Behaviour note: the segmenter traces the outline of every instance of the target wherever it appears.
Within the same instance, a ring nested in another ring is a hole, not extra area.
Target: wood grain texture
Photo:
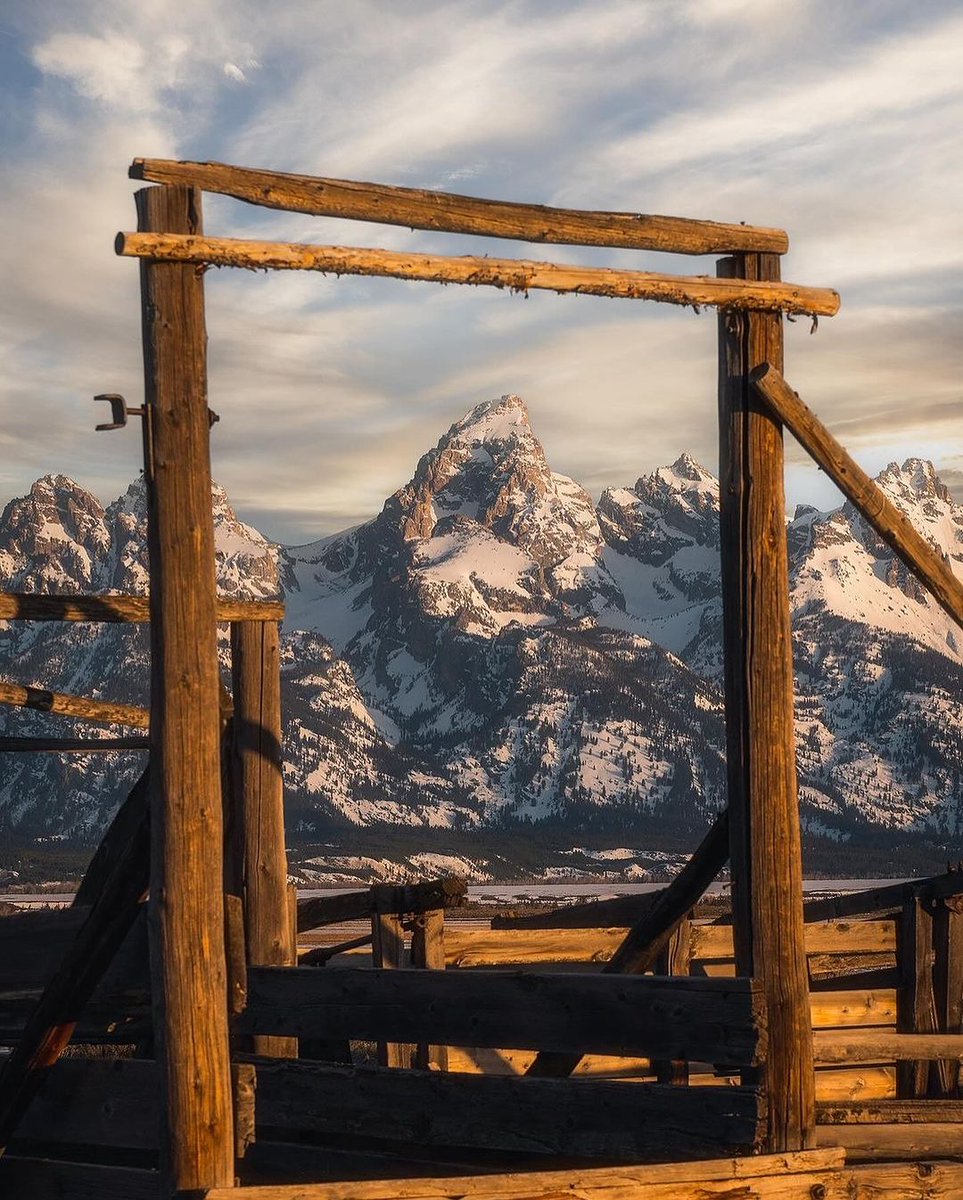
[[[911,893],[904,901],[899,928],[897,963],[900,979],[897,995],[897,1029],[900,1033],[923,1034],[937,1033],[938,1029],[935,994],[933,984],[933,919],[931,906]],[[925,1059],[914,1062],[904,1060],[897,1062],[897,1095],[901,1098],[923,1098],[930,1094],[931,1061]]]
[[[411,966],[418,969],[444,970],[446,966],[444,943],[444,909],[435,909],[416,915],[413,920],[411,947]],[[412,1064],[419,1069],[448,1070],[448,1049],[443,1045],[422,1042],[417,1045]]]
[[[782,366],[783,332],[781,316],[759,313],[719,315],[720,517],[727,759],[736,962],[739,973],[758,977],[765,993],[769,1025],[769,1054],[765,1077],[770,1106],[768,1150],[806,1149],[813,1140],[813,1071],[803,908],[801,853],[793,705],[794,685],[790,621],[782,429],[750,385],[750,371],[764,360]],[[749,255],[719,262],[720,275],[754,280],[779,278],[779,259],[771,255]]]
[[[297,960],[295,933],[290,922],[282,766],[279,628],[277,622],[234,622],[231,627],[231,663],[234,713],[231,725],[232,839],[240,876],[238,881],[244,905],[244,926],[248,964],[259,966],[294,966]],[[281,1057],[297,1057],[296,1040],[258,1037],[251,1048],[257,1054]]]
[[[963,586],[953,572],[948,562],[913,526],[910,520],[885,494],[876,482],[867,475],[785,381],[777,364],[766,361],[758,365],[752,376],[754,388],[791,431],[798,442],[833,481],[879,535],[957,623],[963,624]]]
[[[901,1061],[946,1059],[963,1062],[963,1034],[932,1033],[928,1034],[903,1033],[885,1029],[866,1028],[862,1029],[816,1030],[813,1034],[813,1050],[817,1064],[883,1063],[894,1060]]]
[[[149,724],[149,710],[140,706],[97,700],[65,693],[54,692],[31,686],[22,686],[0,680],[0,704],[22,707],[102,723],[123,725],[136,728],[147,728]]]
[[[624,1158],[664,1155],[667,1144],[680,1156],[746,1152],[756,1144],[760,1115],[760,1098],[752,1088],[688,1089],[579,1079],[556,1080],[328,1066],[298,1062],[262,1062],[257,1064],[258,1129],[266,1136],[282,1131],[308,1136],[352,1134],[427,1146],[480,1147],[527,1153]]]
[[[128,1167],[97,1165],[24,1156],[7,1155],[0,1159],[0,1193],[11,1198],[28,1197],[32,1200],[157,1200],[160,1195],[160,1178],[156,1171]]]
[[[114,623],[146,623],[150,621],[149,597],[120,594],[82,595],[18,593],[0,592],[0,620],[15,620]],[[234,599],[217,599],[217,618],[219,622],[240,621],[278,621],[284,618],[284,604],[279,601],[249,601]]]
[[[401,915],[418,913],[437,908],[455,907],[462,903],[467,891],[466,881],[458,877],[451,876],[404,885],[390,885],[390,890],[381,889],[378,903]],[[298,932],[302,932],[322,926],[366,918],[375,910],[372,889],[309,898],[299,901],[297,915]],[[380,911],[389,911],[384,907]]]
[[[427,1041],[456,1045],[548,1049],[571,1053],[656,1055],[742,1065],[759,1061],[765,1050],[763,1032],[759,1027],[759,1001],[750,981],[487,971],[356,970],[253,968],[248,972],[249,1004],[238,1025],[245,1032],[411,1043]]]
[[[224,194],[256,205],[316,215],[352,219],[416,228],[542,243],[593,245],[701,254],[761,251],[783,254],[788,248],[788,237],[784,230],[636,213],[582,211],[469,197],[451,193],[266,171],[211,162],[183,162],[137,158],[130,169],[131,178],[170,184],[178,183]]]
[[[233,1183],[234,1147],[228,1031],[223,892],[223,828],[220,765],[220,684],[216,642],[216,595],[207,395],[206,340],[202,279],[192,267],[148,262],[140,266],[146,403],[150,412],[154,469],[147,473],[149,556],[150,560],[152,841],[150,909],[151,962],[157,1048],[164,1105],[162,1164],[165,1186],[181,1190]],[[186,188],[149,188],[136,193],[140,229],[200,233],[200,195]]]
[[[393,885],[375,885],[371,890],[375,910],[371,917],[372,943],[372,964],[374,968],[386,971],[400,970],[407,966],[405,940],[401,916],[393,910]],[[413,1064],[416,1048],[414,1044],[378,1037],[376,1049],[377,1060],[380,1066],[387,1067],[408,1068]],[[345,1038],[352,1036],[345,1031]]]
[[[829,316],[839,311],[839,295],[831,289],[788,283],[719,279],[708,276],[684,276],[524,260],[467,256],[457,257],[344,246],[279,243],[170,234],[119,233],[115,243],[118,255],[160,262],[266,270],[308,270],[339,275],[375,276],[418,281],[491,287],[524,293],[534,290],[660,302],[685,306]]]

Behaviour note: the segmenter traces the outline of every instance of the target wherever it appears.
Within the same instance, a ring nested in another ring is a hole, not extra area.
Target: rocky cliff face
[[[642,838],[698,829],[724,798],[717,481],[688,455],[625,488],[606,490],[597,507],[576,483],[551,471],[519,397],[507,396],[472,409],[420,460],[411,480],[365,525],[305,546],[278,549],[238,521],[222,491],[214,489],[219,585],[225,594],[265,597],[283,591],[288,610],[282,662],[289,818],[294,835],[316,837],[338,826],[416,826],[481,832],[531,823],[564,831],[626,831]],[[830,513],[801,508],[788,525],[797,683],[797,731],[804,821],[813,836],[843,841],[885,828],[952,840],[961,830],[963,660],[958,631],[847,504]],[[0,516],[0,570],[8,590],[146,590],[143,488],[139,481],[106,509],[69,479],[47,476]],[[132,755],[63,759],[7,755],[0,787],[0,827],[26,835],[89,836],[99,829],[137,767]],[[123,700],[146,696],[147,647],[144,629],[18,625],[0,634],[8,677]],[[963,571],[963,514],[928,463],[913,459],[882,472],[880,483],[926,535]],[[8,732],[51,727],[49,716],[4,713]]]

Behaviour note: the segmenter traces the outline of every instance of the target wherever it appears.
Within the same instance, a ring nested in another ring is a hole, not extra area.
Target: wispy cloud
[[[0,112],[6,117],[5,186],[0,202],[2,464],[0,491],[12,495],[45,469],[67,470],[109,498],[136,472],[139,448],[134,435],[94,435],[93,393],[120,389],[136,401],[141,387],[136,267],[111,255],[113,233],[134,221],[125,168],[134,155],[206,158],[578,206],[658,211],[787,226],[793,241],[784,276],[842,290],[843,312],[811,338],[802,323],[789,327],[786,374],[834,429],[865,457],[934,452],[956,482],[963,474],[959,411],[963,163],[956,149],[963,120],[963,21],[954,2],[734,0],[458,1],[320,0],[206,0],[133,6],[125,0],[52,0],[12,5],[0,44]],[[525,393],[553,463],[594,488],[626,482],[686,448],[714,463],[714,318],[574,297],[518,297],[384,281],[210,273],[208,289],[212,401],[223,417],[215,436],[216,470],[245,513],[280,538],[306,537],[366,517],[408,476],[420,452],[472,403],[509,390]],[[208,229],[243,235],[630,263],[693,272],[713,270],[706,260],[668,262],[653,255],[523,247],[272,213],[212,197],[206,203]],[[793,495],[819,491],[797,451],[791,450]]]

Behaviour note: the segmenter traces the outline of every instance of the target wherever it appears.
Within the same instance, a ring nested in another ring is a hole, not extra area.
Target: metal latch
[[[99,394],[94,397],[94,402],[107,402],[111,405],[112,422],[95,425],[96,431],[107,431],[125,427],[127,423],[128,416],[145,416],[145,406],[129,407],[124,397],[118,394]]]

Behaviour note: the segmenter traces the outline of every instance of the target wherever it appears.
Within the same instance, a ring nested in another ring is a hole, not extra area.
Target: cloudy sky
[[[652,212],[781,226],[791,234],[783,278],[840,290],[843,310],[811,336],[808,320],[788,326],[786,377],[870,469],[914,454],[933,458],[951,485],[963,485],[963,216],[963,12],[959,3],[893,0],[392,0],[192,0],[6,0],[0,9],[0,127],[4,185],[0,193],[0,501],[21,493],[45,471],[64,471],[109,501],[140,467],[137,431],[95,434],[95,392],[116,391],[141,402],[137,264],[113,257],[113,234],[136,224],[127,166],[134,156],[201,159],[578,207]],[[452,421],[480,401],[511,391],[524,395],[553,465],[596,492],[674,459],[683,448],[715,467],[715,318],[651,304],[536,293],[529,297],[387,280],[210,271],[207,289],[215,469],[242,515],[277,540],[304,541],[371,516]],[[212,196],[204,209],[208,233],[544,258],[696,273],[714,271],[711,260],[516,245],[268,212]],[[832,503],[829,486],[790,448],[790,499]]]

